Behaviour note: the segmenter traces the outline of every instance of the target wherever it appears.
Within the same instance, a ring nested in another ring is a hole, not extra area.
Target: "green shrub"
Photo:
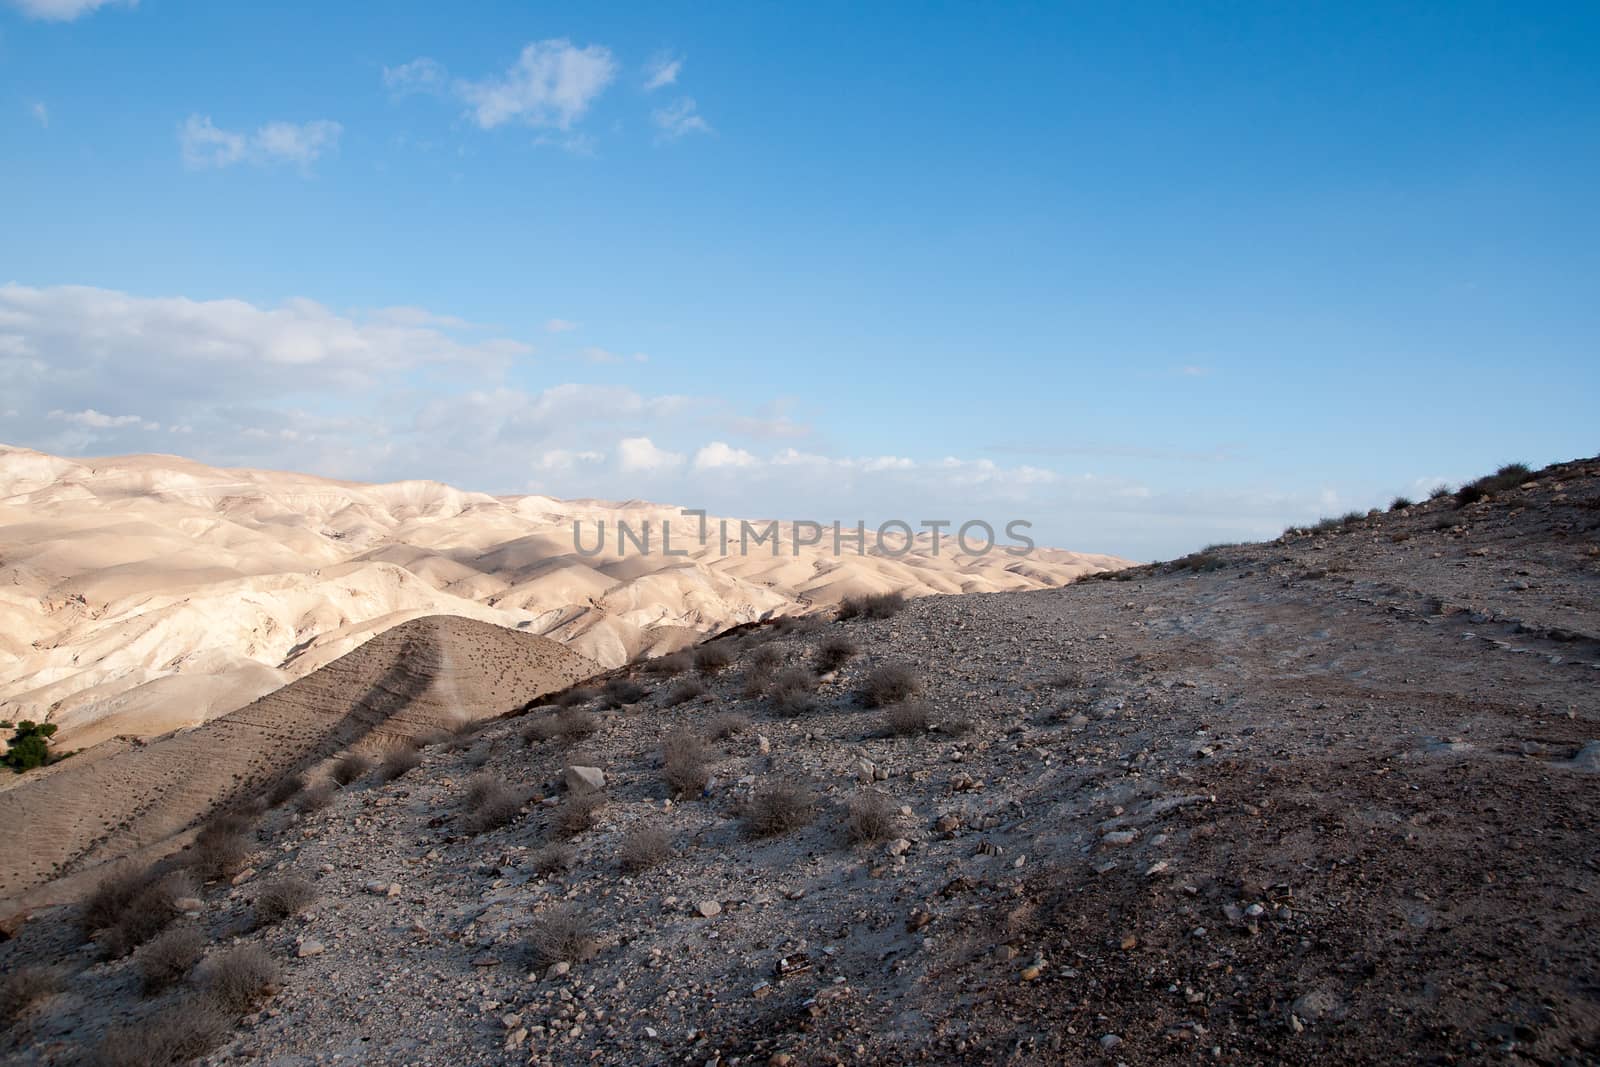
[[[6,752],[0,761],[19,774],[46,765],[61,757],[51,753],[49,739],[57,732],[58,726],[53,723],[39,724],[29,720],[22,720],[16,724]]]

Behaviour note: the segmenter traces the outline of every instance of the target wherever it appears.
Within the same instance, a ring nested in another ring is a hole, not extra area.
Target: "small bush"
[[[62,975],[56,968],[39,965],[24,965],[0,978],[0,1031],[12,1026],[38,1004],[61,991],[64,987]]]
[[[200,831],[183,858],[201,880],[210,881],[229,877],[242,869],[253,849],[254,840],[229,819],[220,822],[214,821]]]
[[[535,717],[523,730],[521,736],[526,746],[532,746],[548,742],[558,737],[560,733],[558,718],[553,714],[542,714]]]
[[[673,707],[697,699],[705,695],[708,691],[705,685],[697,679],[689,678],[674,683],[668,690],[663,700],[663,707]]]
[[[544,968],[559,962],[580,963],[592,958],[598,950],[598,943],[588,919],[576,906],[565,904],[552,907],[539,914],[530,926],[525,943],[531,963],[535,967]]]
[[[868,619],[886,619],[895,615],[905,607],[906,599],[901,592],[884,593],[846,598],[838,604],[837,617],[841,620],[850,620],[858,617]]]
[[[713,642],[701,646],[694,652],[694,665],[696,670],[703,675],[716,675],[732,664],[733,654],[724,642]]]
[[[533,870],[540,875],[547,876],[567,871],[574,865],[576,858],[576,851],[571,845],[563,843],[552,843],[544,846],[534,852],[530,858]]]
[[[889,733],[896,736],[906,736],[921,735],[928,727],[931,718],[927,706],[919,701],[906,701],[891,705],[884,711],[884,722]]]
[[[576,707],[569,707],[558,714],[557,721],[560,736],[565,740],[570,742],[590,737],[599,730],[600,720],[594,713]]]
[[[471,834],[481,833],[507,825],[517,818],[527,800],[527,793],[489,775],[477,775],[471,780],[465,798],[466,810],[463,819],[463,828]]]
[[[702,792],[709,780],[709,753],[703,740],[690,732],[678,731],[667,737],[663,747],[662,777],[674,797],[696,796]]]
[[[886,840],[893,834],[898,813],[897,808],[886,794],[875,790],[864,790],[851,797],[847,805],[845,820],[845,831],[850,842],[857,844],[868,844]]]
[[[774,680],[768,691],[768,702],[774,714],[784,718],[795,718],[816,710],[817,700],[812,688],[813,681],[807,672],[790,670],[785,672]]]
[[[749,836],[761,838],[780,835],[808,825],[814,817],[815,797],[808,786],[787,778],[779,778],[760,784],[744,806],[743,817],[745,831]]]
[[[489,762],[493,754],[493,747],[489,742],[485,741],[474,745],[468,752],[463,761],[469,768],[476,769],[481,768]]]
[[[600,695],[595,689],[585,686],[580,686],[569,690],[560,696],[556,701],[557,706],[564,708],[571,708],[591,702]]]
[[[710,737],[717,740],[726,740],[749,729],[751,725],[750,720],[744,715],[734,712],[726,712],[716,716],[707,723],[707,732]]]
[[[636,703],[644,699],[648,694],[648,689],[629,678],[615,677],[607,681],[604,692],[611,707],[620,707]]]
[[[63,757],[52,752],[50,748],[50,740],[58,730],[58,725],[53,723],[40,724],[29,720],[23,720],[16,723],[6,751],[0,755],[0,763],[19,773],[25,772],[54,762]]]
[[[266,798],[269,806],[275,808],[281,806],[298,795],[306,786],[307,780],[303,774],[292,774],[279,779],[268,792]]]
[[[671,856],[674,850],[669,835],[660,829],[649,827],[642,827],[632,831],[624,837],[619,850],[619,861],[624,871],[635,873],[645,870],[662,862]]]
[[[754,649],[750,661],[750,668],[754,671],[762,673],[773,673],[783,664],[783,654],[781,649],[775,644],[769,641],[765,641]]]
[[[597,822],[599,814],[605,803],[603,794],[597,791],[579,793],[569,793],[556,808],[553,820],[553,828],[559,836],[570,838],[593,829]]]
[[[193,896],[196,891],[192,880],[185,871],[170,871],[157,877],[150,878],[126,903],[113,923],[96,932],[95,941],[108,958],[120,958],[151,939],[168,927],[177,915],[175,902],[181,898]]]
[[[1404,510],[1413,506],[1413,501],[1403,495],[1394,497],[1389,506],[1389,511],[1396,512]]]
[[[289,876],[274,881],[266,885],[257,896],[254,906],[256,925],[261,926],[276,924],[301,913],[317,898],[317,890],[308,880],[294,876]]]
[[[644,663],[643,668],[647,673],[669,676],[677,675],[691,668],[693,664],[692,656],[686,652],[681,651],[649,660]]]
[[[219,1006],[202,997],[195,997],[166,1007],[143,1020],[114,1027],[109,1030],[96,1052],[93,1062],[100,1067],[170,1067],[200,1058],[224,1042],[232,1031],[232,1021]]]
[[[828,673],[837,670],[857,654],[859,650],[855,642],[843,636],[831,636],[823,641],[818,647],[815,660],[815,668],[818,673]]]
[[[1458,506],[1464,506],[1477,502],[1494,493],[1506,491],[1517,488],[1534,478],[1534,473],[1525,465],[1518,462],[1500,467],[1494,474],[1484,476],[1462,486],[1455,492],[1455,499]]]
[[[200,930],[188,924],[168,930],[139,950],[136,959],[143,991],[147,995],[156,994],[182,981],[203,956],[206,940]]]
[[[372,758],[363,753],[351,752],[343,756],[334,766],[331,778],[341,787],[350,785],[363,777],[373,769],[375,764]]]
[[[332,802],[335,791],[335,786],[331,782],[323,781],[309,788],[300,794],[295,806],[300,813],[307,814],[326,809]]]
[[[1437,500],[1445,498],[1451,495],[1451,491],[1447,485],[1439,485],[1432,489],[1427,496],[1429,500]]]
[[[150,870],[126,867],[112,873],[100,881],[81,903],[75,920],[77,928],[87,938],[116,924],[131,904],[154,880]]]
[[[863,703],[870,708],[882,707],[906,700],[918,692],[920,685],[918,675],[907,666],[899,664],[885,664],[873,670],[866,679],[860,693]]]
[[[206,961],[201,967],[202,987],[218,1005],[233,1016],[245,1014],[276,990],[280,975],[278,964],[258,945],[243,945]]]
[[[402,777],[422,763],[422,756],[418,749],[408,744],[400,744],[388,749],[378,769],[378,778],[384,782],[392,782]]]

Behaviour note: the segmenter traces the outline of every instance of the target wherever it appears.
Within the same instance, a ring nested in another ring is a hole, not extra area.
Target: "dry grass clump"
[[[753,837],[771,837],[790,832],[809,824],[814,817],[815,797],[809,786],[789,778],[778,778],[759,784],[744,806],[743,821],[746,833]]]
[[[364,776],[372,770],[375,764],[372,758],[363,753],[352,752],[344,755],[334,766],[332,772],[332,780],[342,787],[350,785]]]
[[[274,881],[266,885],[257,896],[253,907],[257,926],[267,926],[283,921],[301,913],[317,898],[317,890],[308,880],[295,876],[289,876]]]
[[[296,808],[300,813],[307,814],[326,809],[332,802],[335,791],[335,787],[331,782],[323,781],[303,791],[296,802]]]
[[[1515,463],[1501,466],[1494,474],[1481,477],[1458,488],[1455,494],[1455,499],[1458,506],[1464,506],[1481,500],[1493,493],[1514,489],[1534,479],[1535,475],[1524,463]]]
[[[882,707],[907,700],[920,689],[920,680],[917,674],[907,666],[900,664],[885,664],[872,671],[866,679],[860,692],[863,703],[870,708]]]
[[[716,675],[733,663],[733,653],[724,642],[713,642],[701,646],[694,652],[694,668],[703,675]]]
[[[680,651],[646,661],[643,665],[643,669],[648,673],[669,676],[677,675],[693,667],[693,658],[688,652]]]
[[[591,687],[580,686],[570,689],[557,698],[555,703],[562,708],[572,708],[592,701],[600,695],[598,691]]]
[[[768,674],[774,672],[783,664],[783,654],[781,648],[767,640],[756,647],[751,655],[750,666],[753,671]]]
[[[175,901],[195,894],[194,883],[187,873],[181,870],[159,873],[154,869],[120,871],[103,880],[82,904],[76,924],[84,936],[91,936],[107,958],[120,958],[163,931],[176,917]]]
[[[747,730],[751,727],[751,722],[745,715],[735,712],[726,712],[716,716],[709,720],[706,727],[707,735],[716,740],[726,740]]]
[[[814,692],[816,680],[809,671],[797,668],[791,668],[778,674],[768,688],[767,698],[774,713],[782,717],[793,718],[813,711],[817,704]]]
[[[708,692],[707,687],[697,678],[687,678],[674,683],[667,691],[663,699],[663,707],[673,707],[700,698]]]
[[[592,958],[598,950],[598,942],[588,918],[575,905],[563,904],[548,909],[538,915],[530,926],[525,943],[532,966],[547,967],[559,962],[580,963]]]
[[[899,591],[886,593],[846,598],[838,604],[837,617],[842,621],[856,618],[877,619],[885,619],[893,616],[905,607],[906,599]]]
[[[623,677],[615,677],[608,680],[605,686],[605,695],[610,706],[618,708],[639,702],[648,695],[649,689],[632,679]]]
[[[851,797],[847,804],[844,827],[849,841],[855,844],[868,844],[886,840],[894,833],[898,810],[889,796],[877,790],[864,790]]]
[[[230,877],[243,868],[254,847],[253,837],[232,818],[213,821],[199,832],[190,848],[184,853],[182,859],[202,881],[210,881]]]
[[[532,746],[548,742],[560,736],[560,726],[556,715],[552,714],[537,715],[523,730],[521,736],[525,745]]]
[[[192,925],[182,925],[168,930],[141,949],[135,957],[145,995],[156,994],[182,981],[203,956],[206,940],[201,931]]]
[[[698,736],[688,731],[677,731],[667,737],[662,750],[662,778],[675,798],[698,795],[703,791],[709,780],[709,751],[704,741]]]
[[[569,742],[588,738],[600,729],[600,720],[594,713],[575,707],[568,707],[557,715],[557,724],[559,736]]]
[[[531,855],[530,860],[533,870],[544,877],[567,871],[572,868],[576,860],[576,851],[571,845],[559,842],[545,845]]]
[[[245,1014],[276,991],[280,976],[278,965],[264,949],[256,945],[243,945],[206,961],[200,968],[202,985],[209,996],[223,1009],[234,1016]]]
[[[570,838],[593,829],[597,823],[599,814],[605,803],[605,796],[597,790],[578,793],[569,793],[557,807],[553,817],[553,830],[562,837]]]
[[[1389,506],[1389,511],[1394,512],[1402,511],[1413,506],[1413,501],[1409,498],[1402,495],[1394,497]]]
[[[421,732],[412,738],[414,746],[419,748],[432,747],[450,742],[454,736],[451,732],[439,727],[432,727]]]
[[[467,832],[475,834],[505,826],[517,818],[527,800],[526,792],[490,775],[479,774],[470,779],[464,799],[465,812],[461,823]]]
[[[856,643],[841,635],[834,635],[824,640],[818,647],[814,662],[816,672],[825,674],[837,670],[857,654],[859,650]]]
[[[64,989],[63,977],[56,968],[40,965],[22,966],[0,978],[0,1031],[11,1027],[38,1004]]]
[[[884,712],[885,726],[889,733],[895,736],[908,736],[919,735],[926,731],[930,723],[930,713],[926,705],[919,701],[906,701],[896,704],[891,704]]]
[[[304,775],[298,774],[292,774],[279,779],[267,793],[266,798],[269,806],[275,808],[284,804],[295,797],[305,788],[307,781]]]
[[[421,764],[422,756],[418,749],[408,744],[400,744],[388,749],[378,769],[378,778],[384,782],[393,782]]]
[[[220,1007],[204,997],[193,997],[173,1004],[140,1021],[116,1026],[108,1031],[92,1060],[99,1067],[167,1067],[188,1062],[203,1056],[224,1042],[230,1034],[233,1022]]]
[[[673,855],[674,851],[670,836],[665,832],[655,827],[641,827],[630,832],[624,837],[619,849],[619,862],[624,871],[636,873],[657,865]]]

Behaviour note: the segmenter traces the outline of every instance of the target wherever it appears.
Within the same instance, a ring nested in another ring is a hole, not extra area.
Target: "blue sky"
[[[798,518],[1028,518],[1043,543],[1150,559],[1469,478],[1513,458],[1537,464],[1593,453],[1600,386],[1600,9],[1591,4],[671,5],[387,4],[380,18],[355,5],[0,0],[0,441],[74,455],[156,451],[363,479],[431,477],[486,491],[661,499],[730,513]]]

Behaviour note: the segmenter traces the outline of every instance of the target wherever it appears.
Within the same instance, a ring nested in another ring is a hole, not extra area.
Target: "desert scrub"
[[[119,1025],[110,1029],[96,1051],[92,1061],[98,1067],[168,1067],[189,1062],[203,1056],[224,1042],[232,1030],[232,1021],[221,1007],[207,997],[192,997],[170,1005],[139,1021]]]
[[[930,714],[926,705],[919,701],[909,700],[896,704],[892,704],[884,710],[884,726],[891,735],[903,737],[919,735],[926,731],[930,722]]]
[[[593,713],[578,707],[568,707],[557,715],[557,724],[559,735],[564,741],[571,742],[587,738],[595,734],[600,729],[600,719]]]
[[[841,620],[848,620],[856,618],[875,619],[885,619],[893,616],[903,609],[906,603],[904,595],[898,592],[885,593],[845,598],[840,603],[837,610],[837,617]]]
[[[772,681],[768,689],[767,698],[772,711],[781,717],[792,718],[805,714],[815,709],[817,703],[814,693],[816,679],[810,672],[799,668],[791,668],[779,673]]]
[[[400,744],[388,750],[378,769],[378,778],[384,782],[393,782],[418,766],[422,760],[421,754],[417,748],[408,744]]]
[[[591,702],[599,697],[599,692],[592,687],[580,686],[568,690],[557,698],[555,702],[559,707],[568,708],[574,707]]]
[[[12,1026],[35,1007],[64,988],[63,976],[56,968],[40,965],[24,965],[0,978],[0,1032]]]
[[[555,739],[560,735],[560,727],[557,715],[547,710],[536,709],[532,721],[523,729],[521,736],[525,745],[533,746],[545,743]]]
[[[560,836],[566,838],[577,836],[594,828],[605,803],[604,795],[597,790],[578,793],[569,793],[555,809],[552,828]]]
[[[463,827],[468,833],[478,834],[504,826],[518,818],[527,799],[526,792],[490,775],[475,775],[469,782],[464,798]]]
[[[708,721],[706,728],[707,735],[716,740],[727,740],[751,728],[750,720],[744,715],[736,712],[726,712],[715,716]]]
[[[308,814],[326,809],[332,802],[336,787],[330,781],[323,781],[304,790],[297,799],[295,804],[296,810],[303,814]]]
[[[593,957],[598,949],[598,942],[589,921],[577,907],[569,904],[562,904],[550,908],[536,916],[529,928],[525,943],[528,956],[533,967],[544,968],[562,962],[573,964],[584,962]]]
[[[279,779],[272,787],[266,795],[266,799],[269,806],[275,808],[281,806],[294,798],[305,788],[307,781],[303,774],[291,774]]]
[[[697,699],[705,695],[708,691],[704,683],[693,677],[675,682],[667,691],[663,699],[663,707],[673,707]]]
[[[877,790],[864,790],[852,796],[846,806],[844,825],[846,837],[853,844],[869,844],[889,839],[894,831],[898,810],[889,796]]]
[[[370,772],[375,765],[373,759],[362,753],[352,752],[346,754],[335,763],[332,772],[332,780],[342,787],[352,784]]]
[[[280,974],[278,965],[264,949],[256,945],[244,945],[206,960],[200,967],[201,984],[207,995],[226,1011],[235,1016],[245,1014],[276,991]]]
[[[781,835],[808,825],[814,817],[815,805],[814,794],[809,786],[789,778],[777,778],[758,784],[743,807],[743,827],[748,836],[762,838]]]
[[[255,923],[260,926],[276,924],[301,913],[315,901],[317,894],[315,887],[306,879],[295,876],[287,876],[266,884],[258,895],[254,905]]]
[[[703,791],[709,780],[709,752],[704,740],[689,731],[677,731],[667,737],[662,750],[662,778],[674,798],[697,796]]]
[[[765,673],[775,672],[783,663],[783,654],[781,649],[769,641],[764,641],[753,650],[750,660],[750,668],[754,671]]]
[[[907,666],[900,664],[885,664],[873,670],[863,684],[860,694],[863,703],[870,708],[877,708],[907,700],[918,692],[921,684],[918,675]]]
[[[154,995],[182,981],[203,956],[206,940],[200,930],[190,924],[169,929],[140,949],[135,957],[144,995]]]
[[[859,653],[858,645],[848,638],[840,635],[827,637],[818,647],[814,662],[816,671],[820,674],[826,674],[837,670]]]
[[[694,666],[692,655],[687,652],[680,651],[646,661],[643,665],[643,669],[648,673],[669,676],[680,674]]]
[[[618,857],[620,865],[625,872],[635,873],[648,869],[668,859],[673,853],[671,838],[666,832],[654,827],[640,827],[628,833],[621,842]]]
[[[608,680],[605,685],[605,695],[608,703],[613,709],[637,703],[648,695],[649,689],[630,678],[622,677],[615,677]]]
[[[694,652],[694,667],[701,675],[716,675],[732,664],[733,654],[724,642],[713,642],[701,646]]]
[[[545,845],[533,852],[530,858],[532,869],[541,876],[548,876],[564,872],[572,868],[576,860],[576,851],[571,845],[559,842]]]
[[[192,880],[186,872],[177,870],[157,874],[154,870],[97,889],[89,905],[96,917],[91,921],[99,925],[90,932],[103,955],[112,959],[124,956],[166,929],[176,917],[176,900],[193,896],[196,890]]]

